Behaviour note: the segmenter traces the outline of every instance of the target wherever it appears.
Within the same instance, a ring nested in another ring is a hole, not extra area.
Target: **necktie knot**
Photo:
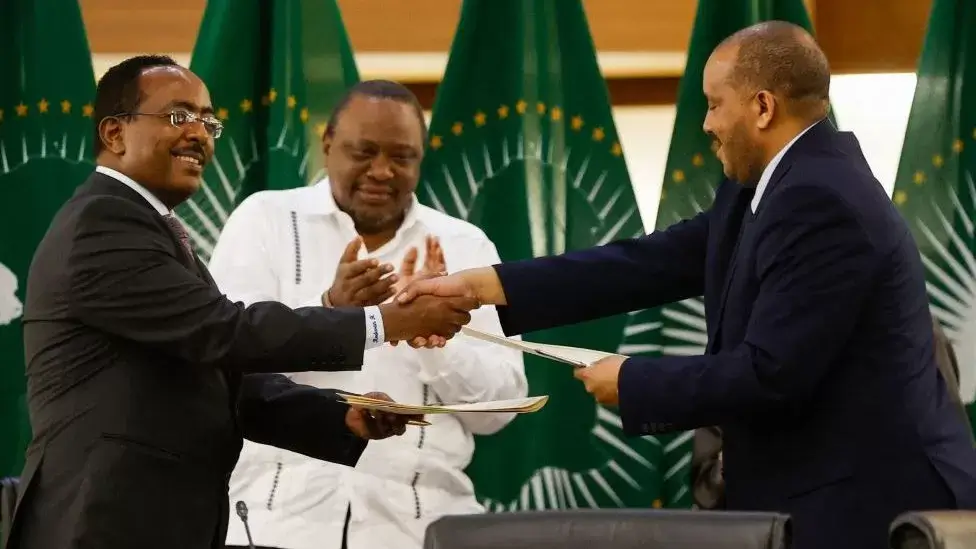
[[[194,260],[194,255],[188,233],[180,221],[172,214],[163,215],[164,220],[177,237],[186,256],[191,262]]]

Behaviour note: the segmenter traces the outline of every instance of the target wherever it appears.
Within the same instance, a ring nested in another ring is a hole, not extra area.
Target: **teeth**
[[[177,158],[185,162],[186,162],[199,166],[201,165],[201,162],[197,159],[193,157],[180,155],[181,156],[177,156]]]

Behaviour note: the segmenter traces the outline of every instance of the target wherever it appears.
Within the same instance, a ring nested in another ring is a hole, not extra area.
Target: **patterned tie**
[[[186,257],[190,261],[190,265],[195,263],[195,256],[191,246],[188,233],[180,221],[176,217],[171,214],[163,215],[163,218],[172,231],[176,234]]]

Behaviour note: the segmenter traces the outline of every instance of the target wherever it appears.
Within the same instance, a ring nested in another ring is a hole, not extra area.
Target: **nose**
[[[186,123],[183,127],[185,137],[189,140],[202,143],[207,141],[206,140],[210,137],[202,120],[196,120]]]
[[[368,174],[368,176],[377,181],[385,181],[393,178],[394,175],[390,161],[382,154],[376,157],[372,162]]]
[[[707,113],[703,121],[702,130],[708,135],[712,135],[711,128],[712,126],[710,120],[710,113]]]

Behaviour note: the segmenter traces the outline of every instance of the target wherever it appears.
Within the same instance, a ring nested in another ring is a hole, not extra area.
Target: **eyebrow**
[[[163,110],[166,110],[176,108],[182,108],[194,112],[198,112],[202,114],[213,114],[214,112],[213,108],[209,106],[201,108],[192,103],[184,101],[172,101],[166,105]]]

